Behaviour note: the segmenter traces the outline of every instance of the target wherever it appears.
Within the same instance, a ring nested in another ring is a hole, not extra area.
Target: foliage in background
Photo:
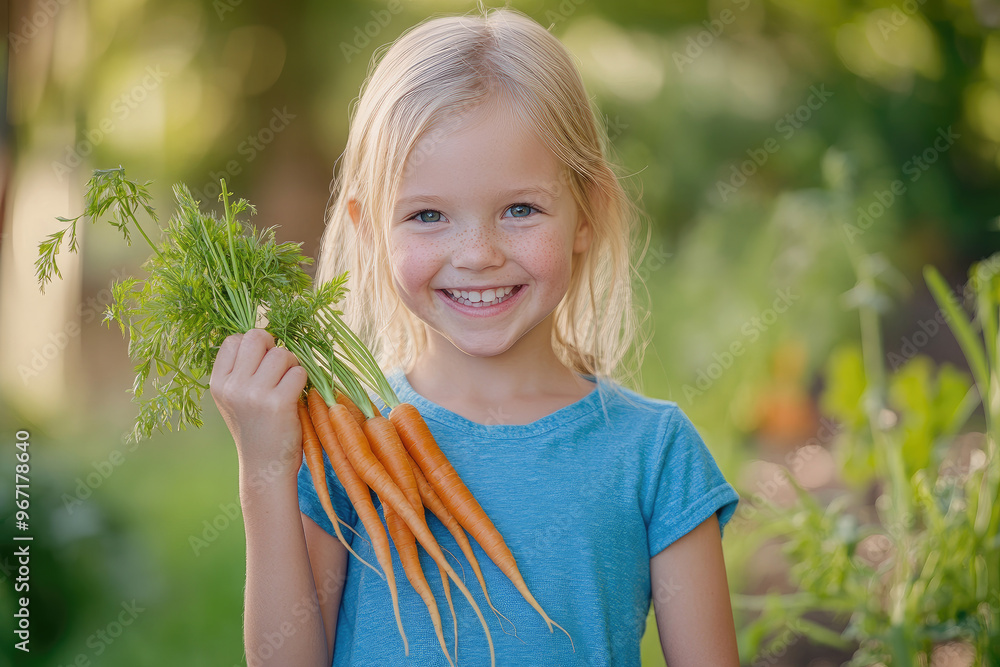
[[[674,399],[689,411],[729,479],[737,481],[750,460],[768,457],[767,437],[784,432],[785,446],[802,443],[814,386],[832,349],[854,336],[847,317],[829,304],[854,281],[841,244],[863,241],[915,283],[924,263],[956,270],[1000,247],[987,222],[997,214],[1000,71],[1000,36],[988,2],[793,2],[774,0],[668,3],[651,0],[515,0],[513,4],[546,25],[573,50],[635,190],[641,193],[654,228],[653,246],[643,267],[653,306],[654,339],[643,374],[649,394]],[[344,3],[168,0],[138,3],[61,3],[37,36],[12,48],[9,120],[26,197],[75,198],[93,166],[126,163],[162,183],[187,182],[205,206],[215,201],[220,175],[258,204],[261,218],[315,251],[333,165],[344,145],[349,109],[376,49],[431,13],[466,11],[472,6],[440,2],[403,3],[387,16],[385,2],[358,0]],[[155,436],[87,501],[127,511],[125,531],[148,550],[147,565],[177,593],[156,600],[155,610],[98,658],[103,666],[142,664],[153,649],[168,663],[235,665],[243,661],[239,635],[243,568],[240,528],[231,529],[206,552],[193,553],[188,540],[236,497],[230,435],[214,417],[196,434]],[[105,379],[78,387],[79,400],[57,407],[59,419],[29,426],[67,469],[51,493],[68,493],[116,448],[132,414],[126,398],[111,381],[130,371],[101,352],[121,353],[119,336],[93,323],[81,333],[85,376]],[[69,562],[91,591],[68,599],[75,610],[55,659],[68,664],[85,645],[125,595],[150,579],[123,567],[124,592],[107,587],[101,575],[75,556]],[[82,300],[93,297],[118,265],[136,266],[142,257],[117,243],[115,230],[92,228],[80,240],[84,256]],[[822,167],[832,145],[850,154],[858,166],[856,193],[841,217],[833,219]],[[754,585],[745,573],[760,537],[727,530],[726,551],[734,591]],[[835,451],[845,457],[840,472],[856,486],[872,480],[875,448],[859,444],[855,455],[844,438]],[[791,287],[800,299],[767,330],[754,324],[781,290]],[[695,387],[734,341],[746,344],[745,352],[687,401],[684,385]],[[13,4],[8,40],[21,38],[37,6]],[[884,320],[885,338],[914,326],[905,309]],[[654,627],[643,643],[644,665],[662,664]],[[959,136],[949,150],[922,157],[949,127]],[[928,368],[926,380],[954,388],[960,374]],[[861,383],[854,351],[855,362],[839,364],[847,385]],[[807,106],[813,87],[833,94],[818,109]],[[941,334],[924,351],[937,357],[950,353]],[[915,439],[942,426],[920,426],[919,411],[911,411]],[[906,371],[922,384],[924,361]],[[870,512],[871,498],[857,497],[857,512]],[[736,193],[720,194],[720,184],[742,183]],[[843,222],[864,233],[848,239]],[[752,642],[743,648],[746,658],[760,653]],[[889,188],[898,179],[906,189],[900,196]]]
[[[759,606],[764,612],[745,633],[755,641],[744,644],[744,651],[755,652],[767,632],[790,627],[818,642],[843,646],[849,642],[858,644],[851,666],[864,667],[877,664],[905,667],[929,664],[936,651],[973,652],[977,665],[1000,665],[1000,469],[997,449],[1000,414],[1000,367],[997,355],[998,309],[1000,301],[1000,254],[972,267],[967,291],[974,301],[979,334],[938,272],[929,266],[925,277],[947,323],[959,341],[973,371],[974,382],[946,363],[936,370],[929,359],[918,355],[886,378],[876,305],[877,274],[886,267],[876,256],[858,258],[858,289],[870,297],[858,305],[862,323],[862,349],[845,346],[830,361],[822,406],[845,427],[838,442],[848,489],[825,504],[801,488],[790,474],[785,475],[798,491],[799,503],[786,510],[772,504],[773,515],[763,522],[760,529],[785,538],[790,578],[800,592],[761,599],[740,599],[745,606]],[[817,609],[850,619],[841,637],[802,616]],[[980,402],[984,407],[985,429],[957,437]]]

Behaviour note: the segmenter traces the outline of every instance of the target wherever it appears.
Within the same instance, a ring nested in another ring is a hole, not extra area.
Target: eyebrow
[[[494,198],[505,200],[514,200],[520,197],[533,196],[541,196],[552,200],[557,198],[558,188],[552,189],[541,186],[531,186],[504,191],[498,191],[493,194]],[[420,203],[424,204],[441,205],[447,203],[445,199],[439,196],[431,194],[416,194],[401,199],[396,202],[396,208],[403,208]]]

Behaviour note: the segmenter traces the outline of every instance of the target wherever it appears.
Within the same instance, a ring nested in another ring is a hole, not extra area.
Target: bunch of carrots
[[[68,226],[40,243],[36,269],[41,289],[59,273],[55,258],[68,236],[69,251],[77,252],[77,220],[107,217],[129,243],[136,230],[154,252],[142,266],[149,276],[117,281],[104,320],[117,322],[128,339],[137,374],[132,393],[141,410],[131,437],[138,440],[159,431],[202,425],[200,404],[218,347],[227,336],[263,326],[298,358],[310,380],[298,404],[304,457],[321,502],[339,539],[355,558],[378,573],[379,569],[359,557],[344,538],[339,524],[354,529],[336,515],[327,489],[324,451],[365,528],[391,594],[396,621],[408,656],[409,649],[400,613],[390,545],[394,545],[408,581],[424,601],[444,655],[454,665],[445,641],[440,611],[420,565],[417,542],[436,563],[455,627],[455,661],[457,657],[458,632],[449,578],[471,604],[484,629],[494,665],[494,648],[488,625],[472,595],[446,559],[427,524],[425,507],[448,529],[464,553],[494,614],[506,619],[492,604],[467,532],[543,618],[551,632],[556,627],[529,590],[502,536],[439,448],[417,409],[399,401],[367,347],[344,323],[335,305],[344,296],[346,276],[317,287],[301,266],[312,261],[301,253],[300,244],[276,243],[273,227],[259,232],[237,215],[254,208],[244,199],[233,202],[222,181],[223,218],[203,212],[183,184],[173,187],[179,208],[155,244],[137,220],[141,210],[157,223],[147,186],[126,178],[122,167],[95,171],[86,188],[84,213],[76,218],[59,218]],[[365,388],[370,389],[390,411],[386,419],[372,402]],[[384,527],[371,499],[374,490],[385,511]]]

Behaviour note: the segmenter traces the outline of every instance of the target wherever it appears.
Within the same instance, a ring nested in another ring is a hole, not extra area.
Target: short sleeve
[[[675,407],[667,418],[661,450],[648,467],[648,487],[653,495],[648,534],[650,557],[655,555],[716,513],[721,532],[736,510],[739,497],[736,491],[724,478],[708,448],[690,420],[680,409]]]
[[[297,480],[299,504],[300,511],[309,517],[331,535],[336,536],[330,519],[320,502],[313,480],[312,473],[304,459],[299,471]],[[357,515],[345,491],[333,472],[329,461],[324,452],[323,457],[326,481],[332,505],[338,517],[353,527],[357,524]],[[342,530],[341,531],[348,544],[352,543],[354,533],[349,530]]]

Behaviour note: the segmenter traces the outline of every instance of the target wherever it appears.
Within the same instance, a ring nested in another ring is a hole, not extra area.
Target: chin
[[[452,344],[458,349],[469,356],[481,358],[493,357],[507,352],[513,345],[515,341],[480,341],[474,342],[468,341],[457,341],[451,340]]]

